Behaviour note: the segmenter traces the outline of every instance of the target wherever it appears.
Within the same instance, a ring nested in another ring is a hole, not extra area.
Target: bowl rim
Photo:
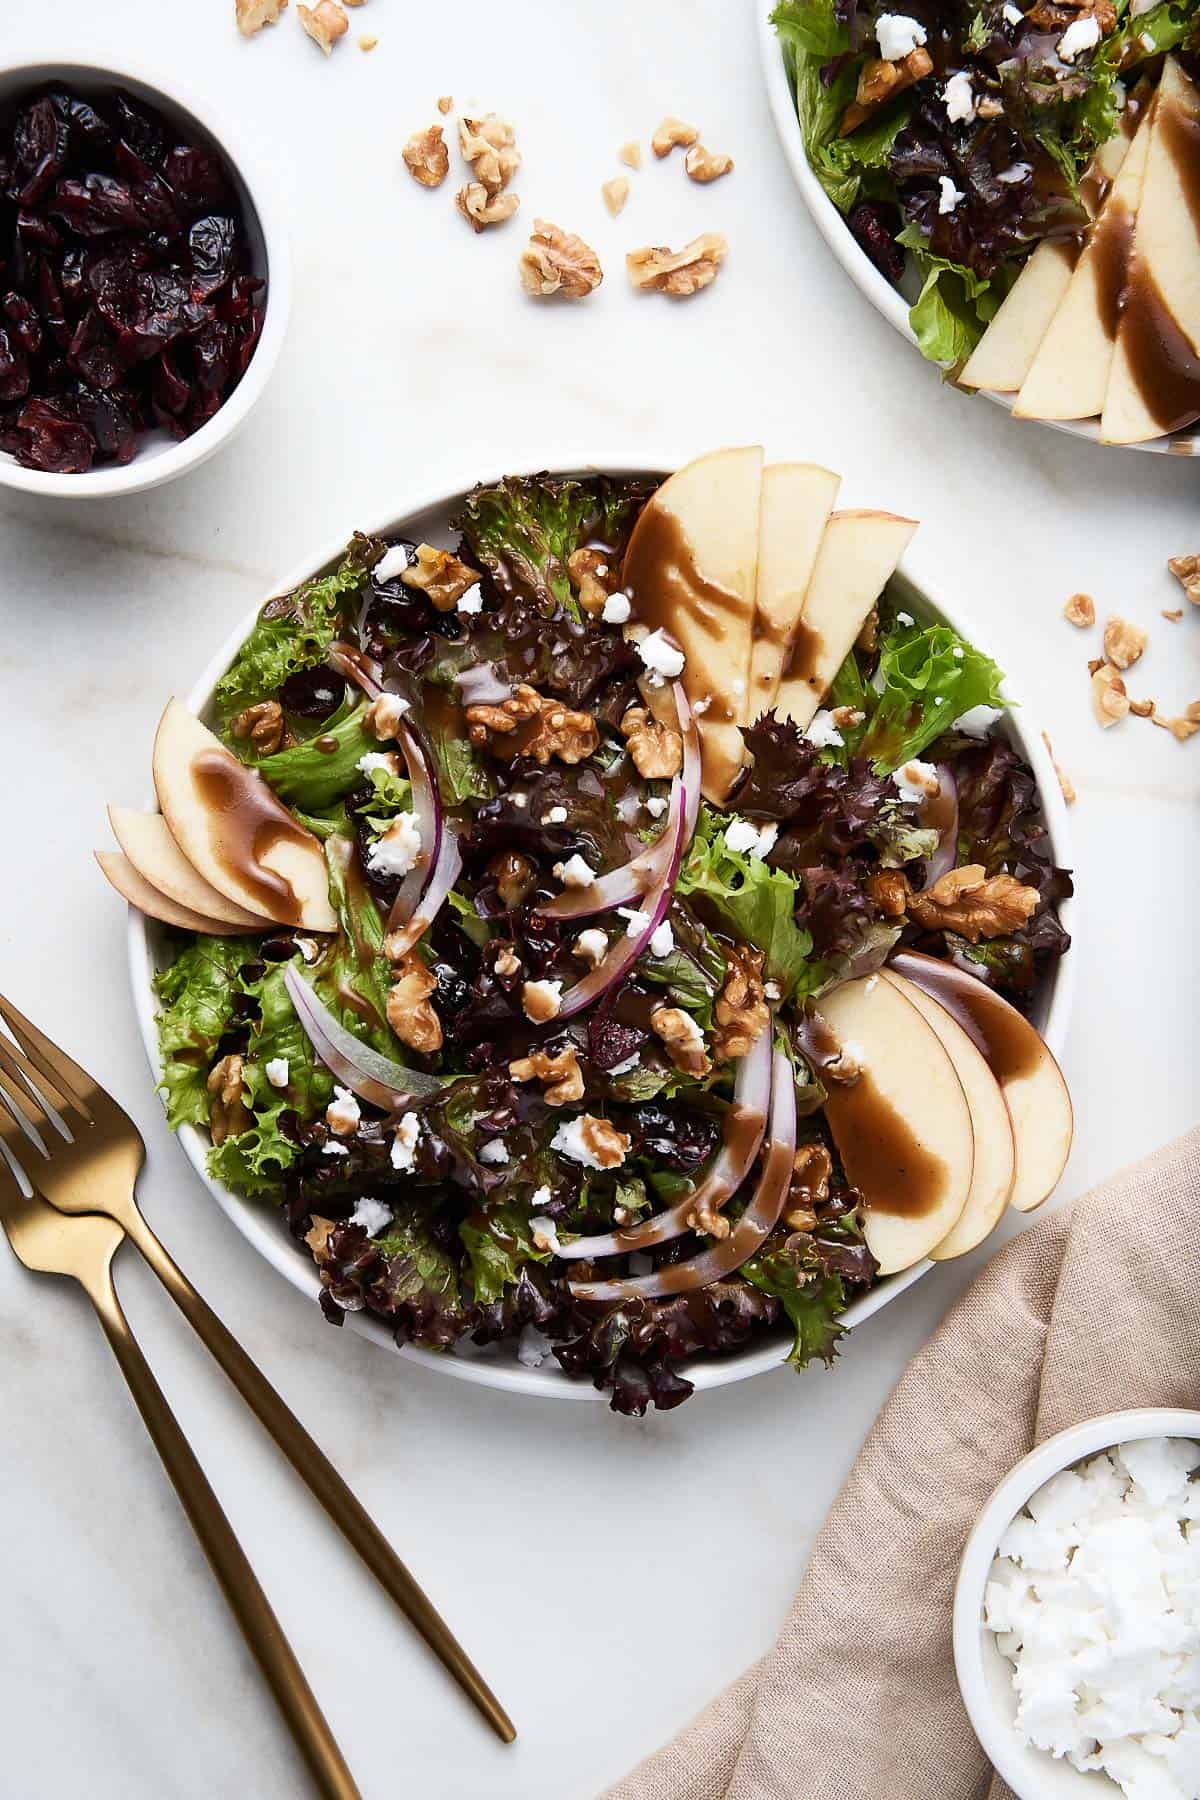
[[[274,164],[258,140],[207,98],[150,62],[121,60],[121,66],[67,56],[62,58],[38,57],[0,63],[0,90],[24,81],[32,88],[50,80],[69,80],[75,76],[144,88],[167,114],[182,112],[192,116],[240,178],[263,241],[267,270],[267,290],[262,331],[244,375],[210,420],[189,437],[144,457],[138,454],[126,465],[107,465],[76,475],[25,469],[9,456],[0,455],[0,485],[32,494],[56,498],[101,499],[146,491],[203,464],[241,428],[271,378],[284,342],[291,308],[292,266],[288,212]]]
[[[844,218],[820,184],[808,160],[778,41],[765,0],[750,0],[756,13],[760,60],[770,108],[785,157],[815,225],[838,262],[871,304],[920,355],[919,346],[909,320],[909,303],[878,270],[854,240]],[[1020,420],[1020,424],[1030,424],[1059,431],[1105,448],[1175,455],[1200,455],[1200,424],[1192,430],[1129,445],[1101,445],[1098,420]],[[974,391],[1012,415],[1015,396],[981,388]],[[972,398],[972,390],[957,389],[964,398]]]
[[[955,1586],[952,1620],[953,1653],[958,1686],[973,1730],[993,1766],[1021,1800],[1044,1800],[1045,1753],[1025,1744],[995,1704],[985,1672],[983,1653],[989,1630],[982,1618],[984,1589],[1001,1535],[1030,1497],[1054,1475],[1089,1456],[1130,1440],[1154,1437],[1183,1437],[1200,1441],[1200,1409],[1143,1407],[1099,1414],[1057,1432],[1034,1447],[999,1482],[978,1515],[964,1546]]]
[[[396,1353],[462,1379],[512,1392],[578,1400],[606,1398],[588,1382],[520,1365],[514,1358],[498,1362],[397,1344],[383,1321],[358,1312],[345,1315],[352,1328]],[[262,1205],[242,1198],[210,1176],[205,1165],[208,1140],[195,1126],[183,1125],[176,1134],[190,1162],[221,1209],[255,1248],[300,1291],[315,1299],[321,1290],[317,1271]],[[246,637],[265,599],[291,590],[336,562],[346,550],[344,534],[293,565],[230,631],[183,698],[190,711],[204,715],[216,684]],[[427,512],[452,510],[473,486],[507,476],[544,472],[544,462],[515,469],[507,465],[499,472],[460,468],[367,524],[366,531],[383,536],[401,533],[409,522]],[[157,1080],[160,1066],[155,1021],[153,922],[130,906],[127,929],[127,953],[136,1014],[152,1075]],[[1070,826],[1053,763],[1035,724],[1011,727],[1034,771],[1056,860],[1069,867]],[[724,1358],[700,1359],[686,1368],[697,1391],[720,1387],[780,1366],[786,1360],[787,1342],[775,1337]],[[1073,1002],[1075,958],[1070,954],[1058,962],[1048,988],[1042,1035],[1053,1055],[1061,1057]],[[656,475],[682,466],[688,455],[635,456],[618,453],[586,461],[569,460],[553,466],[554,474]],[[915,1283],[935,1265],[927,1259],[884,1280],[848,1308],[841,1321],[848,1328],[863,1322]],[[920,561],[909,550],[896,571],[937,614],[959,627],[959,616],[934,599],[928,579],[913,572]],[[1074,929],[1077,903],[1069,898],[1059,909],[1067,929]],[[146,802],[150,811],[158,808],[152,789]],[[1006,680],[1003,692],[1016,704]]]

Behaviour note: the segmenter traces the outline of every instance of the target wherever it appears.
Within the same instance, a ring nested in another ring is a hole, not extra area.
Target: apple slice
[[[681,681],[694,709],[701,741],[703,791],[710,800],[722,802],[745,759],[739,725],[745,718],[756,591],[763,451],[759,446],[716,451],[691,462],[667,479],[647,503],[635,526],[624,558],[623,585],[631,595],[634,625],[669,632],[687,657]]]
[[[337,921],[329,902],[326,863],[318,840],[293,818],[258,772],[241,764],[198,719],[173,698],[163,713],[154,743],[153,772],[158,801],[171,833],[184,856],[213,888],[256,916],[325,933],[337,930]]]
[[[180,904],[153,886],[122,852],[96,851],[94,855],[105,877],[123,898],[146,915],[178,928],[209,935],[236,935],[248,930],[262,930],[262,921],[252,926],[234,926],[200,914]]]
[[[803,612],[787,651],[776,699],[776,712],[806,729],[917,527],[916,521],[879,511],[854,510],[833,513],[829,517],[805,600]]]
[[[892,969],[883,969],[880,977],[891,982],[914,1006],[941,1041],[960,1079],[971,1116],[975,1154],[972,1182],[963,1213],[946,1237],[928,1253],[933,1260],[948,1260],[974,1248],[987,1237],[1003,1213],[1013,1187],[1015,1172],[1015,1140],[1007,1108],[997,1081],[981,1051],[953,1017],[919,987]]]
[[[1165,61],[1155,107],[1131,263],[1099,432],[1105,443],[1138,443],[1181,428],[1200,418],[1200,160],[1200,94],[1172,56]]]
[[[1157,101],[1140,123],[1117,177],[1077,263],[1062,300],[1049,325],[1012,408],[1016,416],[1049,420],[1089,418],[1102,412],[1112,362],[1122,294],[1147,165],[1147,155]]]
[[[966,972],[945,961],[906,950],[896,955],[889,966],[942,1005],[980,1048],[998,1082],[1009,1113],[1015,1143],[1016,1165],[1009,1205],[1021,1212],[1033,1210],[1049,1196],[1060,1178],[1070,1151],[1073,1133],[1073,1111],[1068,1088],[1058,1064],[1034,1026],[1000,995]]]
[[[232,902],[202,878],[182,854],[162,814],[140,813],[122,807],[108,806],[108,816],[122,853],[144,881],[185,910],[239,930],[264,929],[273,922],[266,914],[252,912]]]
[[[756,599],[745,723],[750,723],[775,703],[787,649],[803,613],[806,595],[827,522],[840,485],[840,476],[813,464],[777,464],[764,469],[759,534]]]
[[[846,1053],[862,1066],[858,1079],[848,1083],[827,1082],[825,1113],[848,1180],[863,1193],[864,1236],[883,1276],[912,1266],[938,1246],[961,1218],[971,1189],[974,1163],[973,1129],[968,1103],[950,1055],[917,1009],[893,983],[871,976],[844,983],[820,1001],[820,1014]]]

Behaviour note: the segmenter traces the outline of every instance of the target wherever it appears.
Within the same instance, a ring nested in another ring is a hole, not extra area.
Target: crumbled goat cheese
[[[650,955],[657,958],[663,958],[671,954],[674,948],[674,939],[673,930],[669,920],[664,920],[654,931],[650,938],[648,947]]]
[[[844,738],[833,720],[831,711],[823,708],[815,714],[804,734],[808,741],[818,749],[840,747],[844,744]]]
[[[665,678],[679,677],[684,667],[685,661],[684,653],[670,641],[661,628],[652,632],[638,643],[637,650],[644,665],[653,673]]]
[[[349,1136],[356,1130],[361,1120],[361,1112],[357,1099],[347,1088],[335,1085],[334,1098],[326,1108],[325,1119],[331,1131],[340,1136]]]
[[[601,616],[603,622],[617,625],[626,623],[631,615],[631,603],[624,593],[609,595],[603,604]]]
[[[976,109],[974,94],[970,75],[965,71],[958,71],[948,79],[943,89],[943,97],[948,121],[952,123],[971,121],[975,117]],[[952,210],[944,207],[940,210]]]
[[[410,710],[410,703],[402,697],[388,691],[376,697],[369,709],[369,725],[374,735],[381,740],[396,737],[403,716]]]
[[[582,1114],[561,1123],[551,1141],[551,1147],[585,1167],[598,1170],[616,1166],[612,1158],[597,1157],[590,1143],[590,1128],[597,1122],[589,1114]]]
[[[554,1221],[544,1217],[532,1217],[530,1221],[530,1232],[536,1249],[548,1251],[556,1255],[560,1253],[561,1246]]]
[[[359,1226],[365,1230],[368,1236],[373,1237],[382,1231],[392,1222],[394,1214],[391,1208],[371,1197],[365,1196],[358,1201],[348,1223]]]
[[[1052,1477],[1029,1501],[1002,1536],[985,1590],[984,1619],[1013,1668],[1017,1729],[1026,1742],[1085,1771],[1103,1770],[1129,1800],[1194,1800],[1200,1784],[1200,1482],[1191,1478],[1200,1464],[1200,1445],[1180,1438],[1149,1438],[1122,1444]]]
[[[769,823],[760,827],[740,817],[735,817],[725,829],[725,839],[728,849],[736,853],[748,853],[753,857],[760,860],[765,857],[773,846],[778,836],[779,824]]]
[[[320,953],[319,947],[313,939],[305,937],[297,937],[295,940],[296,946],[306,964],[312,964],[316,960]]]
[[[349,1152],[346,1146],[335,1139],[330,1139],[322,1145],[322,1153],[328,1156],[348,1156]]]
[[[881,59],[890,62],[900,61],[917,47],[927,43],[927,31],[917,20],[909,16],[884,13],[878,17],[876,33]]]
[[[265,1066],[266,1079],[270,1085],[278,1089],[283,1089],[287,1087],[289,1079],[289,1060],[285,1058],[275,1058],[268,1061]]]
[[[1007,0],[1002,9],[1002,15],[1005,21],[1011,25],[1018,26],[1023,23],[1024,15],[1018,7],[1011,3],[1011,0]]]
[[[574,942],[573,953],[579,958],[589,963],[594,967],[602,960],[608,949],[608,940],[604,931],[597,927],[589,927],[580,933]]]
[[[595,874],[580,853],[575,853],[567,861],[556,863],[553,867],[553,875],[566,888],[584,888],[592,885],[595,880]]]
[[[938,205],[938,215],[948,215],[953,213],[964,197],[964,191],[957,188],[952,179],[947,176],[938,176],[940,191]]]
[[[388,773],[399,773],[394,752],[373,752],[366,753],[358,759],[356,766],[359,771],[368,775],[375,771],[382,771]]]
[[[621,1062],[606,1071],[609,1076],[613,1077],[628,1073],[640,1065],[640,1052],[636,1051]]]
[[[420,829],[414,813],[406,812],[397,815],[384,834],[372,843],[367,853],[367,865],[372,873],[393,877],[404,877],[415,867],[422,850]]]
[[[692,712],[694,717],[701,716],[707,712],[712,704],[712,695],[707,695],[692,704]]]
[[[952,728],[974,738],[983,738],[1001,716],[1001,709],[981,704],[969,709],[952,722]]]
[[[964,650],[961,645],[953,647],[952,655],[954,660],[962,661],[964,658]]]
[[[663,797],[650,796],[643,802],[645,809],[655,819],[661,818],[667,811],[669,804],[668,798]]]
[[[456,601],[456,609],[459,614],[474,615],[481,612],[482,604],[482,594],[480,584],[476,583],[465,591]]]
[[[781,990],[778,984],[774,980],[769,980],[764,983],[764,997],[770,1001],[778,1001],[781,997]]]
[[[891,774],[891,780],[898,790],[902,799],[915,804],[920,804],[930,797],[930,783],[935,789],[940,787],[940,778],[936,767],[929,763],[913,759]]]
[[[1018,162],[1006,169],[998,172],[996,178],[1001,183],[1007,185],[1015,185],[1022,181],[1032,173],[1032,165],[1024,162]]]
[[[518,1362],[523,1366],[532,1369],[538,1368],[550,1354],[552,1347],[552,1341],[534,1325],[528,1324],[521,1330],[516,1354]]]
[[[509,1162],[509,1152],[505,1143],[500,1138],[495,1138],[482,1145],[479,1150],[479,1160],[485,1164],[494,1165],[503,1165]]]
[[[915,623],[913,616],[905,611],[898,611],[895,616],[898,624],[904,627],[911,627]]]
[[[381,584],[392,580],[409,567],[409,556],[405,545],[396,545],[388,548],[372,571],[372,578],[376,583]]]
[[[567,808],[563,805],[557,805],[550,808],[544,816],[542,821],[543,825],[565,823],[568,816]]]
[[[621,906],[616,908],[617,914],[626,921],[626,936],[631,939],[637,937],[643,932],[648,920],[648,915],[639,909]]]
[[[522,991],[522,1002],[527,1017],[538,1023],[543,1023],[557,1016],[560,1009],[563,984],[562,980],[544,980],[526,981]]]
[[[397,1171],[406,1171],[413,1167],[416,1146],[420,1128],[419,1116],[412,1110],[402,1116],[395,1131],[390,1150],[390,1162]]]
[[[1099,22],[1093,12],[1072,22],[1058,41],[1057,52],[1062,61],[1072,63],[1081,52],[1094,48],[1102,36]]]
[[[514,805],[520,808],[525,808],[528,804],[528,795],[525,793],[517,792],[510,796]]]
[[[531,1198],[530,1204],[532,1208],[541,1210],[551,1204],[552,1197],[551,1190],[547,1184],[536,1189]]]

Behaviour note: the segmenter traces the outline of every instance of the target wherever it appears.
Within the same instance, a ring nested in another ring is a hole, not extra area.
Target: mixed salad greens
[[[1070,879],[1052,865],[1032,773],[995,725],[1001,671],[947,626],[917,622],[887,594],[835,681],[820,731],[766,713],[743,732],[752,763],[725,808],[702,802],[689,760],[687,710],[598,603],[618,593],[622,551],[652,483],[534,477],[476,489],[465,502],[458,555],[355,536],[336,571],[268,603],[214,695],[220,734],[322,842],[338,930],[325,938],[283,927],[254,936],[173,936],[179,953],[158,978],[163,1082],[170,1123],[212,1127],[211,1174],[237,1191],[275,1205],[319,1266],[326,1317],[368,1307],[404,1341],[436,1350],[506,1340],[532,1365],[547,1357],[608,1391],[618,1412],[675,1406],[693,1390],[679,1364],[787,1327],[796,1365],[833,1358],[843,1310],[876,1276],[858,1210],[822,1115],[821,1067],[809,1050],[810,1004],[840,981],[875,970],[899,943],[954,961],[1025,1007],[1068,941],[1056,915]],[[740,1103],[773,1063],[798,1121],[783,1215],[747,1256],[703,1285],[672,1292],[670,1272],[704,1248],[723,1257],[771,1153],[771,1132],[735,1143]],[[904,902],[936,870],[966,859],[1036,890],[1036,907],[1016,929],[978,939],[922,924]],[[948,834],[922,822],[920,796],[891,773],[924,756],[950,775],[958,806]],[[584,864],[612,901],[633,858],[656,871],[654,930],[638,903],[587,908],[571,872]],[[699,1203],[717,1168],[739,1175],[723,1208]],[[585,1289],[629,1277],[641,1286],[608,1300]],[[618,1232],[639,1233],[646,1248],[612,1250]],[[580,1238],[600,1238],[595,1254],[571,1256]]]
[[[773,12],[810,165],[869,259],[896,285],[909,258],[921,283],[909,319],[925,356],[951,367],[968,357],[1034,247],[1045,238],[1075,238],[1089,222],[1080,181],[1098,148],[1118,131],[1131,89],[1143,74],[1154,77],[1163,52],[1178,51],[1186,67],[1200,44],[1200,0],[988,0],[963,6],[940,0],[860,5],[858,0],[780,0]]]

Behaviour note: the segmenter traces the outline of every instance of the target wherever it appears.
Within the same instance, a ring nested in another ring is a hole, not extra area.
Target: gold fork
[[[114,1099],[0,994],[0,1014],[18,1043],[0,1035],[0,1139],[19,1160],[33,1148],[15,1120],[18,1113],[38,1132],[42,1147],[36,1170],[36,1189],[63,1214],[103,1214],[126,1233],[231,1381],[356,1552],[504,1743],[517,1735],[506,1711],[360,1502],[260,1370],[180,1270],[146,1222],[135,1200],[134,1186],[146,1154],[140,1133]],[[57,1129],[49,1108],[61,1116],[62,1129]]]

